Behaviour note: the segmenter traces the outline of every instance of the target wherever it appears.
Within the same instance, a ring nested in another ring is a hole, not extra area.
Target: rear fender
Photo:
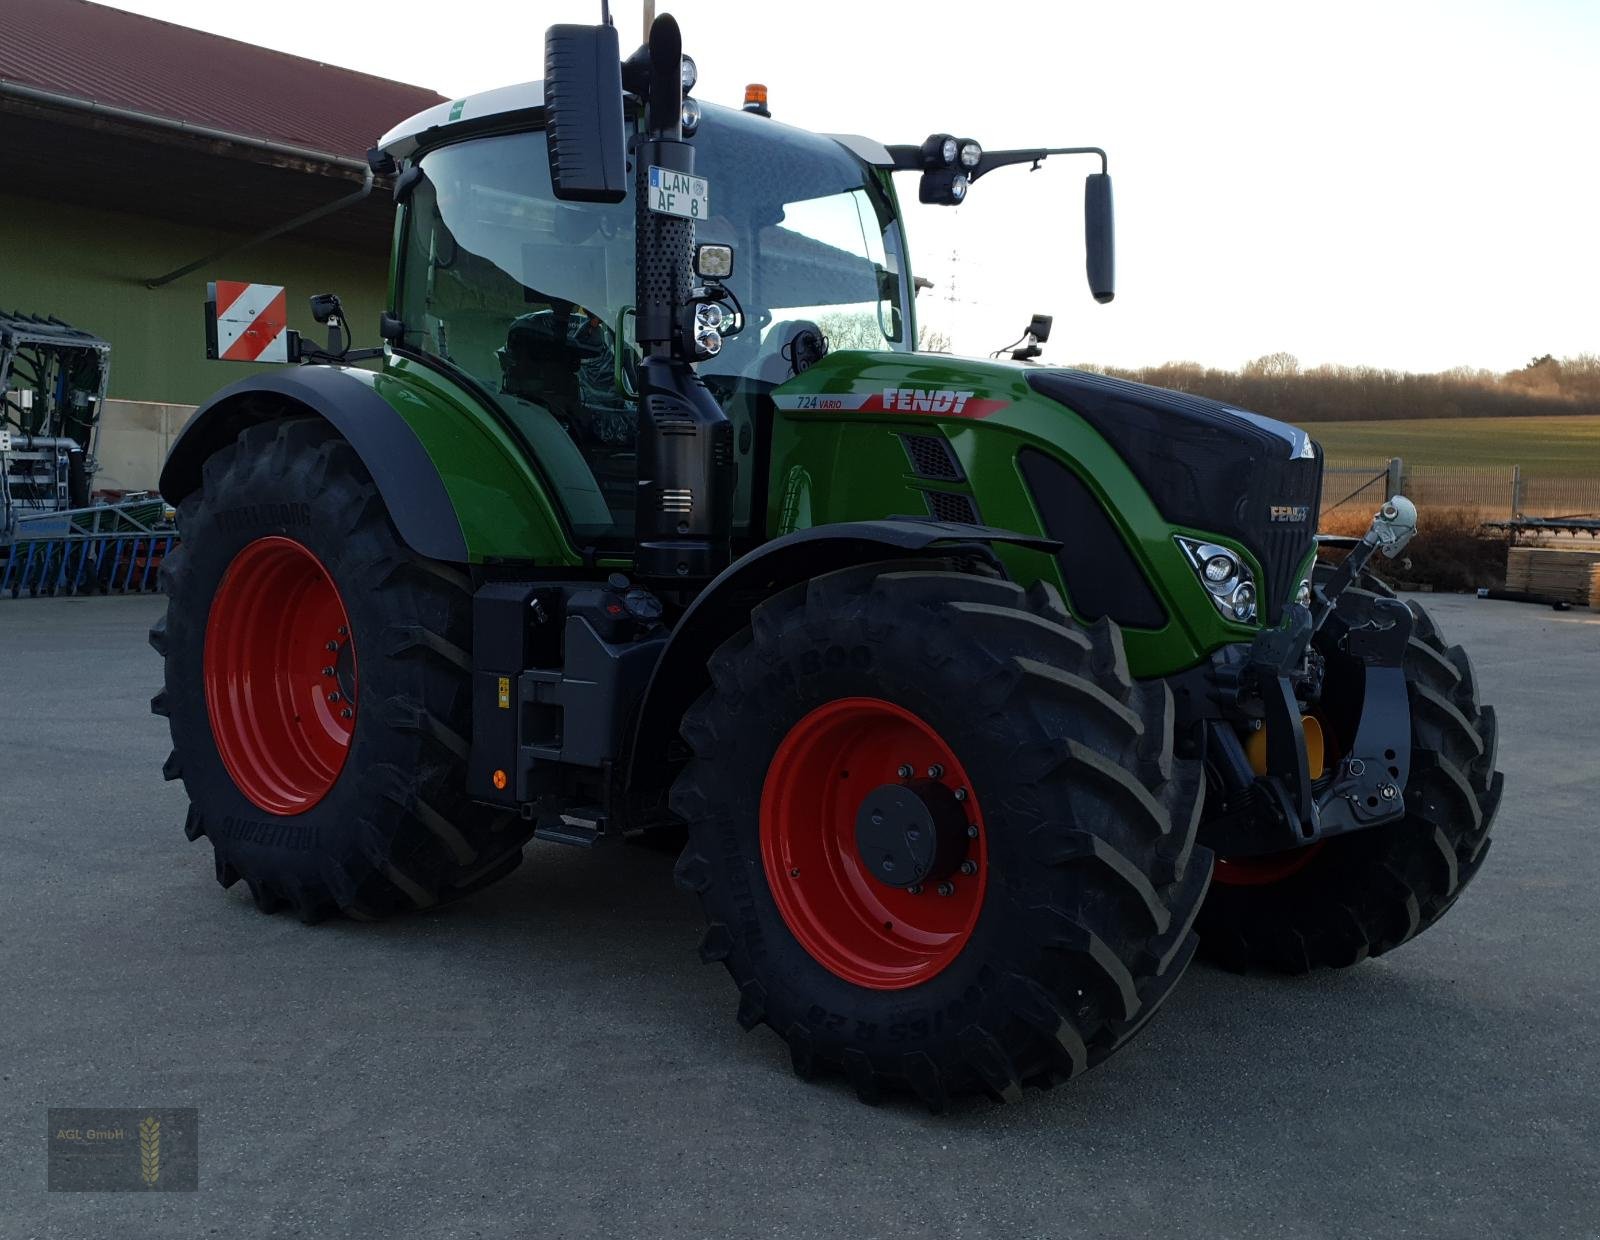
[[[500,560],[567,566],[582,562],[533,463],[486,410],[474,408],[470,398],[389,367],[378,373],[348,367],[309,365],[252,376],[223,389],[197,411],[173,445],[159,481],[162,493],[174,505],[200,486],[204,461],[253,423],[298,414],[323,418],[353,447],[376,484],[402,541],[419,555],[446,562],[477,563]]]

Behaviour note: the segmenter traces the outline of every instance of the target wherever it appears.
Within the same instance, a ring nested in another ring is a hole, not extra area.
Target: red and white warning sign
[[[285,287],[234,281],[216,281],[208,286],[208,356],[222,360],[246,362],[288,362],[287,304]]]

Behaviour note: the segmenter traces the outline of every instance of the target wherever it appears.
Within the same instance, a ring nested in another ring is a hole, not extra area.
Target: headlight
[[[968,187],[966,178],[958,176],[952,179],[949,189],[952,200],[958,203],[963,200]]]
[[[684,54],[681,58],[681,89],[686,94],[693,89],[697,81],[697,68],[693,58]]]
[[[1257,615],[1257,589],[1250,569],[1237,553],[1226,547],[1180,536],[1175,539],[1196,573],[1198,580],[1222,615],[1235,622],[1253,623]]]
[[[944,163],[948,165],[955,163],[958,153],[958,145],[955,139],[947,137],[942,142],[940,153]]]
[[[721,306],[714,303],[702,303],[695,308],[696,330],[707,329],[720,332],[724,322],[725,315]]]
[[[978,143],[969,140],[960,144],[959,157],[961,165],[966,168],[975,168],[982,158],[982,149]]]
[[[697,100],[690,98],[682,100],[680,122],[684,137],[691,137],[695,134],[701,119],[701,107]]]

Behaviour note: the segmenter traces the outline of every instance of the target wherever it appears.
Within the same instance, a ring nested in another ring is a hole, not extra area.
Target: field
[[[1399,455],[1409,466],[1522,467],[1524,475],[1536,477],[1600,477],[1600,416],[1546,416],[1526,417],[1336,422],[1306,423],[1305,428],[1324,446],[1330,466],[1378,464]]]

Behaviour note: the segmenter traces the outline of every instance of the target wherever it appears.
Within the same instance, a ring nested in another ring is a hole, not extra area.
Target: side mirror
[[[704,279],[724,280],[732,276],[734,261],[734,251],[731,245],[712,243],[703,243],[696,246],[694,258],[694,268],[696,275]]]
[[[1087,276],[1090,289],[1096,301],[1103,304],[1113,300],[1115,290],[1113,209],[1111,180],[1107,173],[1096,173],[1086,177],[1085,194],[1085,236]]]
[[[622,72],[617,29],[613,26],[562,25],[551,26],[546,32],[544,93],[548,155],[552,185],[556,199],[617,204],[626,198],[626,149],[623,110]]]

